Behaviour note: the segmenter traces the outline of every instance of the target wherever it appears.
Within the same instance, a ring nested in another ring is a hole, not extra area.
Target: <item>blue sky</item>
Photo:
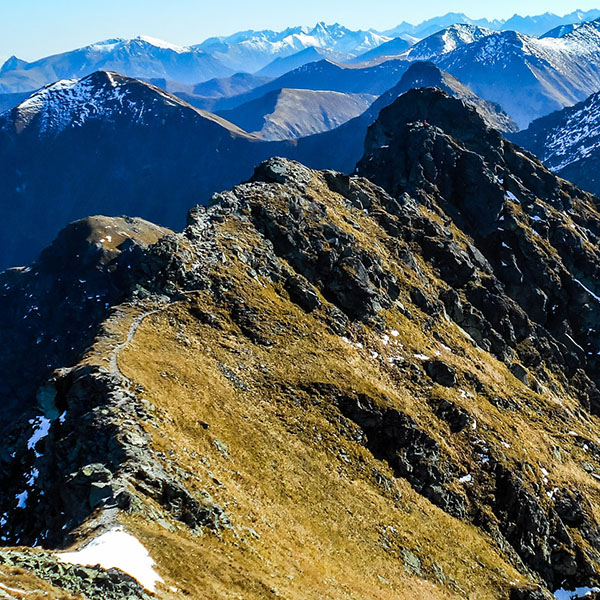
[[[427,18],[449,12],[463,12],[472,17],[506,18],[517,12],[521,14],[538,14],[548,11],[563,15],[577,8],[586,10],[600,7],[600,0],[502,0],[492,3],[475,0],[423,0],[419,2],[398,0],[239,0],[0,0],[0,61],[14,54],[26,60],[31,60],[111,37],[134,37],[140,34],[150,35],[183,45],[198,43],[209,36],[227,34],[243,29],[281,29],[287,26],[301,24],[311,25],[318,21],[339,22],[351,28],[389,29],[402,21],[419,22]]]

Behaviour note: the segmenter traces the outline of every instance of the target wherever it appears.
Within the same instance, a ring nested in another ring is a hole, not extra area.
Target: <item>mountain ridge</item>
[[[85,76],[99,70],[118,71],[128,76],[149,78],[158,77],[194,84],[211,78],[231,75],[232,71],[211,56],[198,50],[181,47],[146,36],[141,36],[131,39],[113,39],[95,43],[72,51],[54,55],[29,63],[8,60],[3,66],[0,75],[0,93],[32,91],[59,79],[68,79]]]
[[[463,13],[449,13],[443,16],[431,18],[417,25],[413,25],[405,22],[394,28],[383,32],[389,35],[397,33],[407,33],[423,37],[433,34],[440,30],[459,23],[463,23],[498,30],[507,30],[514,29],[528,35],[541,35],[550,30],[561,25],[596,19],[600,17],[600,10],[593,9],[588,11],[577,10],[561,16],[550,13],[545,13],[541,15],[521,16],[517,14],[508,19],[472,19]]]
[[[372,178],[311,169],[280,157],[261,163],[249,181],[214,196],[211,205],[191,208],[184,231],[172,234],[143,222],[99,218],[68,226],[45,256],[51,265],[71,264],[68,283],[40,261],[0,276],[0,349],[15,352],[14,339],[37,360],[56,336],[44,314],[49,309],[68,326],[80,308],[78,300],[53,310],[66,291],[93,299],[89,337],[73,352],[28,380],[20,417],[11,421],[1,443],[0,508],[5,544],[22,547],[0,553],[0,570],[9,562],[48,581],[52,551],[68,549],[72,561],[85,544],[123,529],[141,543],[153,560],[155,594],[169,600],[182,593],[201,600],[235,593],[252,600],[268,595],[333,600],[341,593],[380,600],[479,598],[486,600],[550,600],[555,590],[597,585],[600,579],[600,552],[597,546],[600,457],[597,433],[600,398],[597,364],[598,320],[600,214],[597,199],[556,176],[489,127],[473,107],[435,89],[417,89],[395,99],[370,127],[359,172]],[[89,581],[106,571],[68,571],[70,589],[91,590]],[[7,384],[22,381],[17,358],[5,353]],[[31,317],[39,320],[42,343],[22,335]],[[115,295],[96,300],[96,286]],[[29,589],[17,572],[7,579]],[[129,581],[121,571],[115,585]],[[132,594],[146,593],[128,583]]]
[[[120,72],[129,76],[151,79],[163,78],[186,84],[197,84],[215,77],[224,77],[237,72],[257,72],[275,60],[284,58],[310,48],[326,50],[353,61],[362,53],[375,52],[377,47],[390,42],[395,38],[403,40],[410,45],[441,30],[461,24],[499,30],[514,29],[528,35],[541,35],[561,26],[576,25],[600,17],[600,11],[576,11],[563,17],[547,14],[536,17],[514,17],[506,21],[471,20],[463,14],[451,13],[428,21],[417,27],[405,24],[383,33],[372,30],[351,30],[337,23],[329,25],[321,22],[312,27],[291,27],[279,32],[269,30],[240,32],[227,36],[209,38],[198,44],[185,47],[142,35],[132,39],[114,38],[30,62],[23,61],[12,55],[0,68],[0,93],[30,92],[59,79],[81,77],[102,68]]]
[[[440,57],[436,61],[441,68],[448,71],[483,98],[499,103],[522,128],[527,126],[533,119],[586,98],[598,86],[598,72],[595,65],[600,56],[600,37],[595,26],[585,25],[561,38],[535,38],[510,31],[495,33]]]
[[[366,111],[371,104],[376,100],[378,96],[363,94],[352,94],[330,91],[299,90],[297,89],[284,88],[267,93],[262,97],[230,110],[220,111],[216,113],[228,121],[236,124],[246,131],[258,135],[263,139],[271,141],[295,139],[334,129]]]

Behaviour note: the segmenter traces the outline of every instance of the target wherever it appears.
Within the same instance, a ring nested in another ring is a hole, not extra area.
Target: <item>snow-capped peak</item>
[[[19,134],[34,122],[37,131],[42,134],[49,132],[56,134],[68,128],[79,127],[90,120],[99,119],[107,123],[125,114],[130,121],[143,122],[147,118],[153,118],[153,108],[157,102],[172,106],[185,104],[184,102],[153,86],[136,81],[111,72],[97,72],[81,79],[65,79],[44,87],[13,109],[11,121]]]
[[[288,28],[278,32],[269,30],[240,32],[228,37],[211,38],[194,47],[211,54],[233,69],[254,72],[259,70],[277,58],[283,58],[312,47],[357,56],[390,40],[392,38],[376,32],[364,30],[351,30],[337,23],[331,24],[320,22],[311,27],[303,26]]]
[[[7,113],[8,118],[3,121],[0,126],[14,128],[19,134],[31,126],[36,133],[55,135],[69,128],[77,128],[90,121],[99,121],[105,125],[117,123],[124,119],[128,124],[134,123],[144,125],[161,122],[164,117],[164,110],[178,109],[188,115],[194,113],[206,121],[211,121],[229,130],[236,135],[241,133],[240,129],[218,117],[192,107],[184,101],[155,86],[108,71],[99,71],[80,79],[62,80],[44,87]]]
[[[90,50],[103,53],[109,53],[120,48],[126,48],[133,45],[141,43],[156,48],[173,51],[178,53],[193,52],[190,48],[176,45],[160,39],[145,35],[141,35],[131,39],[123,38],[117,38],[104,40],[91,44],[80,49],[81,50]]]
[[[487,37],[495,33],[493,30],[484,28],[469,24],[458,24],[453,25],[430,36],[419,42],[413,47],[406,51],[405,57],[410,60],[426,60],[446,54],[451,52],[462,46],[468,45]]]
[[[143,35],[141,35],[134,39],[141,41],[158,48],[171,50],[179,53],[190,52],[191,50],[186,47],[176,45],[154,37]]]
[[[118,89],[119,85],[112,74],[106,72],[104,85],[98,85],[98,77],[94,75],[80,79],[65,79],[44,87],[17,106],[14,110],[17,114],[15,120],[18,130],[23,130],[37,118],[40,132],[52,130],[60,131],[70,125],[81,125],[92,114],[96,112],[99,104],[104,104],[108,98],[122,100],[123,94]]]

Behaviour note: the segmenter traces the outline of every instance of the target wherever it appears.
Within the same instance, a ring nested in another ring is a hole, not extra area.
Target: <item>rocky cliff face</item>
[[[145,545],[156,563],[155,593],[162,598],[266,598],[429,598],[550,599],[552,590],[597,584],[600,565],[600,454],[597,375],[597,236],[600,222],[595,198],[554,177],[540,163],[490,130],[474,109],[436,90],[417,90],[400,97],[371,127],[357,175],[313,171],[296,162],[273,158],[258,167],[251,181],[213,197],[212,206],[193,208],[181,234],[118,223],[123,238],[107,253],[92,245],[95,260],[87,263],[77,248],[90,248],[90,224],[69,226],[45,256],[59,256],[66,246],[74,277],[93,272],[113,293],[85,324],[90,333],[72,351],[21,379],[28,389],[15,404],[3,402],[2,417],[11,417],[0,457],[2,543],[26,547],[0,553],[0,572],[13,567],[6,584],[25,586],[23,573],[29,573],[38,586],[54,586],[99,599],[124,588],[133,598],[149,593],[122,575],[108,588],[86,588],[95,573],[70,571],[63,581],[50,578],[53,551],[123,527]],[[42,351],[33,339],[2,364],[17,389],[24,352],[34,361]],[[0,300],[3,306],[26,307],[32,291],[20,284]],[[39,259],[30,272],[47,279],[50,300],[60,277]],[[2,348],[27,328],[17,319],[0,329]],[[40,318],[38,332],[56,337],[68,324]],[[34,276],[10,271],[2,278]]]

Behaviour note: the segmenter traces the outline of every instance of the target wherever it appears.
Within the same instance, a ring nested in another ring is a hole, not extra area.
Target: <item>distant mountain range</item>
[[[268,30],[239,32],[230,36],[210,38],[194,47],[213,56],[232,70],[255,72],[263,68],[277,58],[283,58],[297,53],[310,47],[319,48],[351,56],[356,56],[374,48],[390,40],[390,37],[371,31],[353,31],[338,24],[328,25],[322,22],[313,28],[303,27],[296,27],[277,32]]]
[[[0,68],[0,208],[5,216],[0,226],[0,267],[30,261],[66,222],[95,213],[137,215],[177,229],[178,219],[190,204],[206,202],[212,193],[249,177],[258,162],[277,155],[302,161],[310,167],[351,172],[362,155],[366,130],[398,96],[416,87],[436,87],[475,106],[489,126],[511,134],[552,112],[577,104],[600,90],[600,19],[584,22],[593,12],[571,14],[572,23],[557,25],[538,37],[471,24],[453,24],[419,41],[364,31],[354,32],[339,25],[289,29],[284,32],[245,32],[224,38],[214,38],[196,47],[184,48],[149,38],[108,41],[30,63],[12,57]],[[600,193],[595,166],[598,97],[593,96],[583,104],[533,124],[519,141],[563,176],[571,178],[582,187]],[[236,61],[245,56],[262,65],[256,73],[234,73]],[[22,238],[20,223],[31,224]],[[42,87],[32,93],[25,91],[29,86]]]
[[[345,94],[365,94],[378,96],[396,85],[410,64],[415,61],[432,60],[483,99],[499,104],[522,129],[533,120],[581,101],[600,88],[600,20],[582,22],[596,13],[575,12],[566,18],[576,21],[555,26],[538,38],[513,31],[497,31],[474,24],[454,24],[413,44],[405,39],[361,31],[352,31],[337,24],[329,26],[320,23],[313,28],[295,28],[279,32],[244,32],[225,38],[212,38],[196,47],[184,48],[146,37],[129,40],[110,40],[30,63],[12,57],[0,68],[0,112],[12,107],[36,89],[60,79],[77,79],[97,70],[112,71],[149,82],[177,95],[194,106],[212,112],[228,111],[283,89],[341,92]],[[234,73],[244,59],[248,71],[260,66],[256,73]],[[435,22],[439,24],[465,16],[450,14]],[[347,104],[336,113],[349,116]],[[548,25],[552,19],[546,16],[537,20]],[[337,118],[330,122],[330,128],[339,124]]]
[[[481,97],[500,104],[523,129],[534,119],[582,100],[600,88],[600,20],[580,26],[560,37],[533,38],[513,31],[495,32],[469,44],[463,45],[452,52],[438,56],[435,61],[443,69],[451,73]]]
[[[402,64],[390,89],[370,106],[374,97],[337,92],[288,89],[270,92],[223,115],[258,133],[252,135],[224,118],[196,108],[156,86],[109,72],[98,72],[79,80],[64,80],[43,89],[0,117],[0,263],[0,269],[32,260],[66,223],[91,214],[119,215],[126,213],[152,219],[166,226],[180,228],[186,207],[207,202],[212,194],[249,177],[260,161],[276,155],[299,159],[312,166],[352,171],[362,152],[366,130],[386,106],[411,87],[439,87],[477,106],[490,125],[510,132],[517,128],[499,108],[476,97],[471,91],[430,63]],[[372,83],[377,69],[350,69]],[[271,141],[329,129],[340,122],[340,127],[295,140]]]
[[[472,19],[463,13],[451,13],[438,17],[431,18],[417,25],[404,22],[392,29],[382,32],[388,36],[408,35],[423,38],[455,24],[469,24],[496,30],[512,30],[529,35],[538,36],[558,26],[584,22],[600,18],[600,10],[593,9],[588,11],[577,10],[563,16],[559,16],[552,13],[547,13],[536,16],[523,16],[517,15],[505,20]]]
[[[474,106],[489,126],[507,132],[513,132],[519,130],[515,122],[503,111],[501,107],[480,98],[450,74],[443,71],[431,62],[415,62],[406,71],[398,83],[382,95],[361,115],[330,131],[298,140],[292,153],[286,155],[297,159],[315,168],[329,168],[345,172],[352,172],[363,154],[365,137],[369,126],[375,122],[381,112],[395,101],[401,95],[414,88],[439,88],[451,96],[465,101]]]
[[[163,78],[189,84],[194,84],[215,77],[223,77],[234,73],[216,58],[198,49],[180,47],[152,38],[142,36],[131,40],[117,39],[100,42],[73,51],[51,56],[29,63],[13,58],[8,60],[0,70],[0,93],[9,93],[31,91],[58,80],[82,77],[99,70],[116,71],[128,76],[139,78]]]
[[[290,71],[310,63],[322,60],[329,60],[333,62],[342,63],[352,59],[352,55],[344,53],[332,51],[325,48],[309,47],[301,51],[286,57],[279,57],[257,72],[255,76],[264,77],[278,77]],[[380,44],[370,52],[375,52],[382,46]],[[359,56],[353,59],[358,60]]]
[[[0,67],[0,94],[33,91],[57,80],[83,77],[98,70],[115,71],[128,76],[147,80],[160,78],[182,84],[195,85],[213,78],[224,78],[236,72],[257,73],[261,76],[277,77],[304,64],[325,58],[338,62],[359,62],[370,61],[385,56],[397,56],[418,41],[458,24],[471,25],[470,30],[478,36],[484,35],[487,30],[513,30],[523,34],[538,36],[562,28],[566,31],[574,26],[600,17],[600,10],[577,11],[562,17],[548,13],[532,17],[515,16],[505,21],[474,20],[461,13],[451,13],[414,25],[405,23],[384,32],[360,30],[354,31],[339,24],[328,25],[322,22],[313,27],[292,27],[279,32],[268,30],[239,32],[230,36],[210,38],[195,46],[183,47],[145,36],[132,39],[114,39],[102,41],[71,51],[27,62],[13,56]],[[453,48],[452,39],[443,40],[438,36],[412,55],[413,60],[426,60],[435,56],[438,47],[449,53]],[[466,33],[470,29],[454,30]]]
[[[411,47],[414,44],[400,37],[396,37],[387,42],[384,43],[371,50],[364,53],[348,61],[349,64],[358,63],[371,63],[375,61],[381,61],[391,57],[395,57],[400,55]]]

